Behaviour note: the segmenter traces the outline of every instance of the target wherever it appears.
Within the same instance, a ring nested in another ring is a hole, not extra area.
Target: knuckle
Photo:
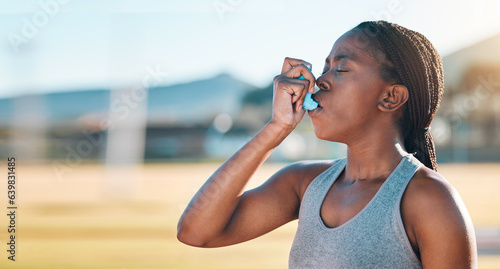
[[[308,80],[305,84],[303,84],[302,92],[308,91],[306,90],[309,88],[309,84],[310,84]]]
[[[281,80],[281,75],[278,75],[274,77],[273,82],[275,85]]]
[[[309,67],[310,69],[310,66],[304,62],[303,61],[300,65],[301,67],[307,70],[310,70]]]
[[[274,87],[276,89],[283,87],[286,81],[284,76],[278,75],[280,76],[276,76],[273,81]]]

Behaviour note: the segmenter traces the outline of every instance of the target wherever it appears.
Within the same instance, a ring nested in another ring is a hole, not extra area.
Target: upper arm
[[[477,267],[477,251],[474,231],[471,219],[459,194],[445,179],[435,172],[428,171],[413,179],[410,183],[404,198],[406,211],[406,219],[411,222],[411,226],[417,242],[421,260],[424,268],[473,268]]]
[[[238,243],[252,239],[271,231],[284,224],[297,218],[304,186],[304,182],[309,182],[324,169],[325,165],[321,163],[316,163],[298,162],[285,167],[276,173],[263,184],[256,188],[243,193],[237,206],[224,232],[205,246],[208,247],[215,247],[229,245]]]

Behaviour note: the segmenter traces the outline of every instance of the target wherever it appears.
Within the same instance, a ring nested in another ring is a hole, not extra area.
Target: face
[[[316,136],[321,139],[349,144],[353,140],[364,135],[376,126],[382,112],[377,106],[385,90],[392,84],[383,80],[380,74],[380,64],[368,50],[366,42],[359,42],[359,32],[350,31],[337,40],[326,60],[322,75],[318,77],[316,83],[320,90],[313,97],[319,104],[319,108],[309,112]]]

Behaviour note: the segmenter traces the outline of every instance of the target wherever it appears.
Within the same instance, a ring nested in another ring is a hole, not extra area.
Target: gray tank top
[[[399,164],[385,181],[372,199],[360,212],[347,222],[337,227],[331,228],[327,227],[322,220],[320,214],[321,206],[327,193],[346,165],[346,158],[337,160],[326,170],[311,182],[304,194],[299,213],[298,227],[289,256],[289,269],[307,268],[422,268],[421,263],[413,251],[403,225],[400,210],[400,202],[407,185],[419,167],[423,165],[413,155],[409,154],[402,158]]]

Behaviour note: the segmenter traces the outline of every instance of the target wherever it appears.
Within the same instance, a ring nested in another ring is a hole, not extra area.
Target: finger
[[[294,108],[295,112],[298,112],[300,117],[302,117],[303,116],[306,111],[307,113],[306,109],[304,109],[302,105],[303,103],[303,101],[302,101],[295,103],[295,107]]]
[[[289,94],[291,95],[291,99],[292,103],[295,103],[305,98],[306,90],[308,86],[308,82],[304,80],[300,80],[298,81],[295,79],[290,79],[287,82],[288,85],[285,91]]]
[[[314,89],[315,83],[316,81],[314,76],[311,71],[310,71],[308,66],[303,63],[302,63],[297,66],[291,69],[285,73],[283,75],[287,77],[298,78],[301,76],[307,81],[308,81],[308,86],[307,91],[314,93]]]
[[[306,97],[307,92],[306,90],[302,90],[300,95],[298,95],[297,101],[297,105],[300,106],[301,109],[303,105],[305,100],[305,95]]]
[[[284,75],[280,75],[278,79],[276,79],[276,84],[273,86],[277,89],[281,88],[282,89],[286,92],[291,95],[292,104],[298,101],[305,96],[309,87],[309,81],[304,79],[291,78]],[[282,87],[278,86],[278,84],[283,85]]]
[[[301,107],[300,106],[300,110],[298,111],[299,113],[297,117],[297,122],[300,122],[304,116],[306,112],[306,110]]]
[[[281,98],[287,98],[292,106],[293,111],[301,111],[304,100],[307,93],[308,82],[305,80],[300,80],[286,77],[281,75],[275,78],[275,82],[274,86],[275,90],[275,98],[283,99]]]
[[[295,111],[298,112],[302,112],[306,110],[302,107],[302,102],[298,102],[296,103],[295,104]]]
[[[309,66],[313,66],[309,62],[299,59],[292,58],[288,57],[286,57],[284,61],[281,74],[288,72],[291,69],[303,63],[304,64]]]

